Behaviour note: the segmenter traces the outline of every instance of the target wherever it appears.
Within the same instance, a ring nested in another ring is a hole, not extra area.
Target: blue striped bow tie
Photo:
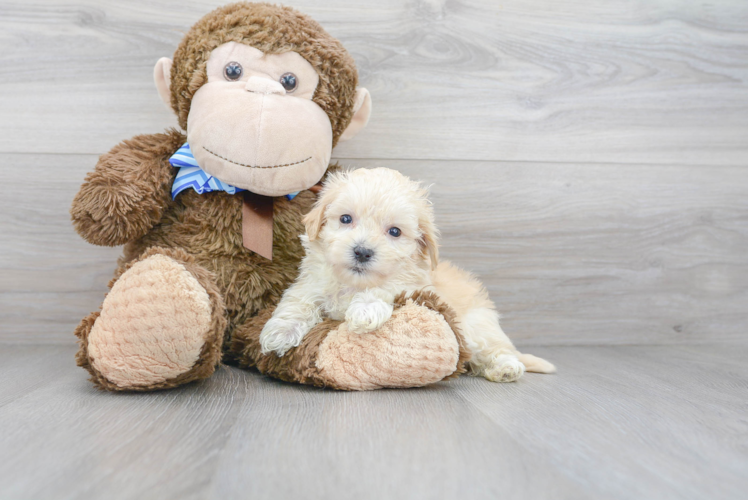
[[[174,155],[170,157],[169,161],[172,166],[179,169],[172,187],[172,198],[175,199],[178,194],[186,189],[193,188],[199,195],[205,192],[220,191],[224,191],[230,194],[234,194],[245,190],[226,183],[217,178],[210,175],[199,167],[191,151],[189,144],[185,143]],[[289,200],[293,199],[299,192],[284,195]]]

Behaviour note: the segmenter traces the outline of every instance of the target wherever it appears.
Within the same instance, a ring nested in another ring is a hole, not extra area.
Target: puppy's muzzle
[[[353,252],[355,260],[360,263],[365,263],[371,260],[374,255],[374,251],[373,250],[359,245],[354,248]]]

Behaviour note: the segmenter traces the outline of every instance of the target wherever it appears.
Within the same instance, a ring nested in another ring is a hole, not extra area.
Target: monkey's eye
[[[352,217],[350,216],[351,215],[345,214],[340,217],[340,222],[343,224],[350,224],[352,221]]]
[[[298,84],[296,76],[292,73],[285,73],[280,77],[279,81],[284,88],[288,93],[292,92],[296,89]]]
[[[396,227],[393,227],[388,230],[388,234],[396,238],[400,236],[401,235],[401,231],[400,229]]]
[[[229,62],[224,68],[224,75],[227,80],[232,81],[236,81],[240,79],[243,73],[243,68],[239,63],[235,62]]]

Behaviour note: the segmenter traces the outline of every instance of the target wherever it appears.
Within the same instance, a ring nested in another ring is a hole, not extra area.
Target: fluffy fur
[[[80,235],[92,244],[111,246],[124,244],[124,252],[115,275],[118,279],[132,263],[149,255],[156,249],[177,251],[189,256],[194,267],[209,275],[225,305],[226,319],[221,335],[230,340],[234,328],[255,315],[261,310],[278,302],[284,289],[296,278],[303,251],[298,235],[304,231],[302,216],[310,210],[316,195],[309,191],[303,191],[291,201],[282,197],[274,199],[274,257],[271,262],[244,248],[242,241],[242,198],[222,192],[199,194],[191,190],[181,193],[176,200],[171,200],[170,191],[176,171],[168,162],[169,157],[186,141],[186,136],[174,130],[165,133],[138,136],[119,145],[101,157],[94,171],[88,174],[71,207],[73,225]],[[232,362],[232,353],[225,353],[223,362]]]
[[[263,352],[274,351],[280,355],[300,344],[306,333],[325,318],[347,321],[350,331],[365,334],[382,326],[392,316],[394,297],[401,292],[410,293],[421,289],[432,290],[453,309],[471,355],[469,363],[472,372],[493,381],[509,382],[519,379],[526,369],[547,373],[555,371],[555,367],[545,360],[520,353],[500,328],[498,314],[484,287],[475,277],[445,261],[439,262],[437,242],[438,235],[427,190],[394,170],[379,168],[341,172],[329,177],[314,208],[304,219],[307,233],[302,239],[306,252],[297,281],[287,290],[272,317],[263,329],[259,339]],[[356,250],[372,255],[368,260],[356,256]]]

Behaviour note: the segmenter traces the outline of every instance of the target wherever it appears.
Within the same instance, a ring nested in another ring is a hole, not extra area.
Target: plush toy
[[[381,329],[366,335],[351,334],[341,322],[328,321],[317,326],[300,345],[282,356],[260,353],[259,334],[283,292],[296,277],[303,250],[298,237],[305,232],[301,220],[315,201],[315,187],[329,168],[332,149],[338,141],[351,138],[367,124],[372,104],[367,90],[357,87],[357,73],[353,60],[340,43],[308,17],[292,9],[261,3],[237,3],[212,11],[189,30],[171,60],[163,58],[156,64],[154,75],[159,95],[174,111],[184,132],[173,130],[126,140],[101,157],[74,199],[71,214],[76,231],[91,244],[125,247],[102,307],[82,320],[76,331],[81,343],[76,362],[90,372],[92,382],[102,389],[141,391],[168,388],[211,376],[220,362],[251,368],[284,380],[350,390],[427,385],[461,372],[467,353],[450,311],[430,293],[398,298],[394,315]]]

